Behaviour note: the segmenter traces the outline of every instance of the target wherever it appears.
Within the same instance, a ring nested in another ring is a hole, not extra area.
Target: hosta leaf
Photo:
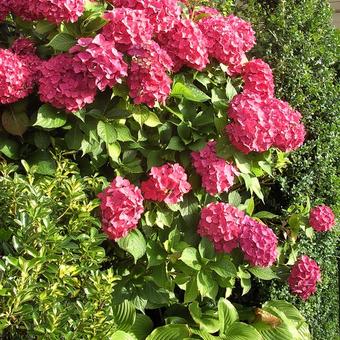
[[[194,321],[198,324],[200,328],[205,330],[210,333],[213,333],[217,332],[220,328],[219,320],[218,317],[218,313],[212,310],[203,313],[197,301],[195,301],[189,305],[189,310],[192,317]]]
[[[151,319],[146,315],[142,314],[138,314],[137,313],[135,322],[129,331],[129,333],[131,333],[135,336],[137,340],[144,340],[147,336],[147,335],[151,333],[153,327],[153,323]]]
[[[119,330],[118,329],[110,338],[110,340],[136,340],[137,338],[132,334],[130,334],[126,332]]]
[[[126,300],[124,300],[124,302],[120,304],[116,305],[112,305],[112,312],[114,317],[114,321],[118,330],[128,331],[135,322],[136,318],[136,311],[134,306],[130,301]]]
[[[136,229],[132,231],[125,237],[124,238],[120,238],[117,242],[120,248],[121,248],[130,253],[134,258],[135,262],[142,257],[143,257],[146,251],[146,243],[143,234],[137,229]]]
[[[174,340],[185,339],[185,338],[190,336],[190,330],[188,326],[187,325],[179,324],[171,324],[169,325],[163,326],[156,329],[145,339],[148,340]]]
[[[233,323],[239,320],[238,312],[231,302],[226,299],[221,298],[218,303],[218,313],[220,328],[220,332],[224,334]]]
[[[260,333],[253,327],[247,324],[240,322],[234,322],[226,331],[225,333],[226,339],[231,340],[263,340]],[[279,337],[275,339],[279,340],[277,339],[284,340]]]

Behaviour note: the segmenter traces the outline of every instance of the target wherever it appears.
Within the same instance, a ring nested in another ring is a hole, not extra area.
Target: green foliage
[[[274,70],[276,85],[276,94],[288,101],[301,112],[308,131],[308,137],[305,145],[290,157],[291,162],[281,178],[283,198],[276,200],[279,210],[282,202],[305,202],[306,194],[311,198],[313,205],[323,202],[333,207],[338,215],[339,211],[339,183],[338,170],[340,145],[339,128],[340,120],[338,98],[340,89],[336,77],[335,63],[339,54],[339,37],[331,23],[332,13],[328,1],[305,0],[297,2],[292,0],[286,1],[258,1],[252,0],[239,9],[242,16],[251,21],[257,34],[257,44],[253,52],[254,56],[264,58]],[[319,285],[317,295],[305,303],[301,303],[289,294],[286,286],[274,282],[269,289],[269,297],[276,298],[289,297],[289,301],[294,301],[309,321],[315,339],[334,339],[338,333],[338,315],[339,311],[336,251],[338,240],[338,233],[316,235],[312,240],[305,235],[296,245],[296,252],[309,254],[322,266],[323,282]],[[319,310],[322,305],[322,314]]]

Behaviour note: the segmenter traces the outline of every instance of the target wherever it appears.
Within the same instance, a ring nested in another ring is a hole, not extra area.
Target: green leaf
[[[278,276],[274,273],[272,269],[268,267],[264,268],[265,267],[249,267],[248,269],[253,275],[262,280],[270,280],[278,278]]]
[[[209,268],[211,269],[220,276],[224,278],[236,277],[237,273],[237,270],[235,266],[229,258],[227,256],[229,255],[223,255],[218,258],[216,262],[212,263],[209,263]]]
[[[119,161],[119,157],[121,153],[121,149],[120,144],[116,142],[117,143],[113,143],[107,144],[107,148],[108,154],[110,157],[114,162],[118,162]]]
[[[195,248],[191,247],[187,247],[189,248],[184,249],[180,258],[179,259],[187,265],[195,270],[200,270],[201,268],[201,266],[199,262],[199,256],[198,252]]]
[[[218,315],[215,311],[211,310],[205,311],[207,312],[202,312],[202,311],[197,301],[195,301],[189,305],[189,310],[192,317],[195,322],[199,325],[200,329],[206,330],[206,331],[210,333],[214,333],[218,331],[220,329],[219,318],[218,320]]]
[[[78,126],[74,126],[66,133],[65,137],[65,141],[68,148],[72,150],[78,150],[81,148],[81,144],[84,137],[84,135]]]
[[[226,331],[225,333],[226,339],[231,340],[263,340],[260,333],[253,327],[247,324],[240,322],[234,322]],[[280,339],[281,340],[281,338],[276,338],[276,340]]]
[[[53,37],[53,38],[48,44],[48,46],[50,46],[56,50],[65,52],[69,50],[70,48],[76,44],[76,40],[72,35],[65,33],[60,33]]]
[[[117,134],[117,140],[120,141],[125,142],[132,141],[134,140],[132,136],[128,127],[124,125],[120,124],[116,124],[115,127]]]
[[[250,197],[252,198],[247,199],[245,203],[246,209],[247,214],[251,216],[254,210],[255,204],[253,197]]]
[[[184,297],[184,303],[188,303],[193,301],[197,299],[198,294],[197,279],[195,276],[186,283],[186,285]]]
[[[204,237],[203,237],[199,244],[199,252],[202,258],[211,259],[214,257],[215,253],[214,246],[212,242],[208,239]]]
[[[131,333],[138,339],[136,340],[143,340],[148,336],[146,335],[150,334],[153,328],[153,323],[151,319],[146,315],[142,314],[138,314],[137,313],[135,322],[129,331]]]
[[[185,150],[185,146],[183,144],[182,140],[177,136],[172,136],[168,145],[166,149],[177,151],[181,151]]]
[[[180,204],[180,212],[182,217],[187,225],[190,226],[196,225],[199,217],[199,207],[198,202],[195,196],[194,196],[190,194],[184,196],[183,200]]]
[[[136,230],[131,231],[127,236],[118,240],[117,241],[119,247],[131,254],[134,258],[135,262],[142,257],[143,257],[146,251],[146,243],[143,235],[138,229],[134,229]]]
[[[4,154],[7,157],[13,159],[18,159],[19,155],[19,144],[15,141],[8,138],[3,138],[5,137],[0,136],[0,153]]]
[[[136,340],[136,337],[132,334],[130,334],[126,332],[119,330],[118,330],[109,338],[112,340]]]
[[[197,283],[198,289],[202,297],[208,297],[214,300],[216,296],[218,291],[218,285],[212,274],[212,272],[209,272],[201,270],[198,274],[197,277]]]
[[[39,108],[36,121],[33,126],[38,126],[49,129],[58,128],[64,126],[67,120],[66,119],[65,115],[54,108],[50,105],[48,104],[44,104]]]
[[[123,303],[117,305],[113,304],[112,307],[112,312],[117,329],[125,331],[129,331],[129,330],[134,323],[136,319],[136,311],[134,306],[130,301],[126,300],[125,299]]]
[[[43,21],[41,20],[37,23],[35,31],[40,34],[44,34],[52,31],[56,28],[56,24],[52,23],[51,23],[48,21]]]
[[[237,91],[236,90],[232,84],[230,79],[229,78],[226,88],[226,95],[230,101],[235,95],[237,95]]]
[[[179,324],[172,324],[164,326],[155,329],[146,339],[147,340],[177,340],[184,339],[190,336],[190,331],[188,326],[187,325]]]
[[[210,99],[210,97],[206,95],[203,91],[200,90],[195,86],[191,84],[187,84],[179,81],[177,81],[173,86],[171,94],[172,97],[183,98],[195,102],[204,102]]]
[[[3,112],[1,117],[2,123],[3,126],[6,131],[12,135],[18,136],[22,136],[26,131],[29,126],[29,119],[26,113],[20,111],[16,112],[12,110],[8,110]]]
[[[228,203],[236,207],[238,207],[241,203],[241,198],[240,194],[236,191],[233,191],[228,194]]]
[[[144,122],[145,125],[151,127],[155,127],[162,124],[158,117],[154,112],[150,111],[149,111],[147,119]]]
[[[239,152],[237,152],[234,156],[236,164],[237,167],[240,172],[244,174],[248,174],[251,173],[251,162],[247,159],[245,155],[244,155]]]
[[[56,168],[56,163],[52,156],[47,152],[43,151],[37,151],[29,158],[28,162],[32,168],[32,166],[36,166],[36,172],[39,174],[45,175],[49,175],[51,176],[55,174]]]
[[[238,312],[231,302],[227,299],[221,298],[218,303],[218,315],[219,319],[220,331],[223,335],[233,323],[239,320]]]
[[[110,144],[115,142],[117,138],[117,134],[114,125],[106,122],[100,121],[99,120],[97,127],[97,132],[99,136],[106,144]]]
[[[40,131],[38,130],[34,132],[34,144],[40,149],[45,149],[50,145],[51,141],[51,139],[48,133],[44,131]]]
[[[252,216],[255,217],[262,219],[272,219],[278,217],[278,215],[276,215],[270,212],[266,211],[261,211],[256,213]]]
[[[247,294],[250,291],[251,287],[251,280],[247,278],[242,278],[241,277],[240,282],[242,289],[242,296]]]
[[[147,256],[148,260],[148,265],[149,267],[154,266],[156,266],[164,262],[165,262],[166,257],[166,253],[164,249],[162,247],[157,241],[149,240],[147,244],[146,251]]]

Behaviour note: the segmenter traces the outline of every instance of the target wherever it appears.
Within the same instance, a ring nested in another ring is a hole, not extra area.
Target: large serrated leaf
[[[173,86],[171,94],[172,97],[183,98],[184,98],[191,101],[198,102],[204,102],[210,99],[210,97],[200,90],[195,86],[191,84],[184,83],[180,81],[177,81]]]
[[[250,271],[253,275],[262,280],[271,280],[277,278],[279,278],[271,268],[255,267],[251,267],[247,269]]]
[[[118,240],[117,241],[119,247],[130,253],[134,258],[135,262],[142,257],[143,257],[146,251],[146,244],[145,239],[143,235],[139,230],[135,229],[136,230],[131,231],[127,236]]]
[[[39,108],[36,121],[33,126],[41,126],[41,127],[50,129],[54,128],[58,128],[64,126],[66,122],[66,118],[64,114],[65,113],[60,112],[49,104],[44,104]]]

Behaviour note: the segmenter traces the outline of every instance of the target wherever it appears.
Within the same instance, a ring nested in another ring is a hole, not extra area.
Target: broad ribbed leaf
[[[178,340],[183,339],[190,336],[190,331],[188,326],[187,325],[179,324],[172,324],[164,326],[163,326],[156,329],[145,339],[148,340]]]
[[[263,340],[260,333],[253,327],[247,324],[240,322],[234,322],[227,330],[225,333],[226,337],[226,339],[231,340]],[[280,338],[276,338],[275,340],[279,340],[277,339],[284,340]]]
[[[221,298],[218,303],[218,313],[220,328],[220,332],[224,334],[234,322],[238,321],[239,319],[238,313],[236,309],[231,302],[226,299]]]
[[[218,313],[212,310],[210,311],[202,312],[201,308],[199,306],[198,302],[194,301],[191,305],[190,303],[189,310],[191,315],[194,321],[199,325],[200,329],[206,330],[206,331],[210,333],[214,333],[218,331],[220,329],[220,325],[218,317]]]
[[[130,331],[131,327],[135,322],[136,318],[136,312],[135,308],[133,304],[127,300],[124,300],[124,302],[120,304],[112,306],[112,310],[114,317],[114,321],[117,327],[117,329],[125,331]]]
[[[151,319],[146,315],[142,314],[138,314],[137,313],[135,322],[129,331],[129,333],[133,333],[137,340],[144,340],[151,332],[153,327],[153,323]]]

